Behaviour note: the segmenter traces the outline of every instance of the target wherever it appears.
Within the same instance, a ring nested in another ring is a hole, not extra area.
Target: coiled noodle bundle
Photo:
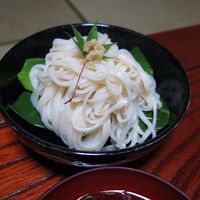
[[[121,49],[115,44],[104,54],[105,58],[100,59],[102,56],[100,50],[94,52],[86,59],[79,50],[73,39],[66,40],[64,39],[54,39],[52,48],[46,56],[44,65],[40,64],[34,66],[30,73],[30,77],[34,90],[31,97],[31,101],[41,116],[42,121],[47,128],[55,132],[69,148],[74,148],[78,150],[91,151],[97,151],[115,148],[123,148],[130,147],[143,142],[149,137],[155,137],[156,133],[155,126],[156,126],[157,110],[162,107],[159,94],[155,91],[156,85],[155,80],[143,70],[139,63],[134,58],[127,49]],[[112,43],[107,34],[98,33],[98,44],[102,45]],[[153,111],[153,118],[152,123],[143,113],[147,111]],[[144,132],[139,125],[140,120],[146,124],[147,128]],[[74,91],[74,96],[70,102],[66,103],[72,96]],[[84,69],[80,77],[80,72],[84,65]],[[77,80],[79,85],[76,86]]]

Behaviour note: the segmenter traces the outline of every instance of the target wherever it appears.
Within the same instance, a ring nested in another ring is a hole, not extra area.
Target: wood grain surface
[[[137,168],[154,174],[170,182],[179,188],[194,200],[200,200],[200,115],[200,25],[193,26],[174,30],[150,35],[150,37],[159,42],[169,49],[181,62],[185,68],[190,81],[191,91],[191,99],[189,107],[183,119],[164,144],[164,145],[147,157],[146,157],[139,162],[130,163],[126,165],[128,167]],[[0,128],[0,199],[26,199],[35,200],[42,194],[55,184],[69,176],[83,170],[83,169],[59,165],[52,162],[37,155],[29,149],[22,145],[18,139],[15,132],[7,126]]]

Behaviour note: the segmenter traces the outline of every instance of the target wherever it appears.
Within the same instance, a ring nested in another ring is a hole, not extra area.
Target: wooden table
[[[133,167],[149,172],[165,179],[179,188],[194,200],[200,199],[200,25],[195,26],[159,33],[150,35],[150,37],[160,42],[173,52],[182,63],[187,71],[191,86],[191,99],[189,109],[179,125],[173,132],[163,146],[149,156],[148,159],[140,163],[131,163],[126,166]],[[36,199],[52,186],[65,178],[84,169],[82,169],[66,166],[62,166],[42,158],[26,148],[19,141],[14,131],[10,128],[6,126],[0,129],[0,199]]]

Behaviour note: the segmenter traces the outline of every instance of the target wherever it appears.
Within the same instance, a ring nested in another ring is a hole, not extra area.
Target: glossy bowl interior
[[[69,25],[60,26],[52,28],[39,32],[28,37],[12,48],[3,58],[0,62],[0,108],[5,117],[8,122],[18,134],[22,142],[38,153],[55,161],[66,164],[89,167],[94,166],[103,166],[123,164],[134,160],[147,154],[156,148],[169,134],[175,127],[178,124],[186,110],[190,96],[188,79],[183,68],[177,59],[165,48],[148,37],[134,31],[120,27],[102,24],[97,24],[98,32],[107,33],[112,40],[113,41],[117,41],[120,48],[124,48],[130,50],[135,46],[139,46],[145,56],[153,67],[154,75],[157,85],[157,90],[168,106],[171,112],[170,121],[168,125],[160,131],[157,137],[148,140],[142,144],[129,148],[107,152],[87,152],[70,149],[54,134],[51,131],[36,127],[26,122],[9,108],[9,105],[13,103],[24,90],[17,78],[17,74],[21,69],[26,58],[43,57],[47,54],[52,45],[53,38],[68,38],[65,32],[72,34],[71,26]],[[87,35],[93,24],[89,24],[75,24],[76,28],[84,35]]]
[[[173,200],[189,200],[189,198],[178,189],[164,180],[157,177],[151,174],[138,170],[127,168],[123,168],[113,167],[111,168],[105,168],[89,170],[80,173],[66,179],[60,183],[51,188],[48,192],[41,196],[39,200],[49,200],[54,199],[59,200],[63,199],[74,200],[79,200],[82,196],[82,200],[84,196],[91,195],[93,196],[103,191],[110,191],[115,192],[124,191],[132,193],[132,199],[137,200]],[[106,200],[116,199],[121,199],[112,196],[115,194],[107,196]],[[125,197],[122,199],[130,199]]]

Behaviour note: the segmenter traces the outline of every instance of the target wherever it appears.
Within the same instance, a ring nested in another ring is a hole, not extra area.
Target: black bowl
[[[70,149],[54,134],[52,134],[47,130],[33,126],[14,113],[8,106],[14,102],[24,89],[22,87],[17,78],[17,74],[21,69],[26,58],[43,57],[47,54],[52,44],[53,39],[57,37],[62,38],[67,38],[65,31],[66,32],[72,33],[71,26],[69,25],[60,26],[52,28],[36,33],[25,39],[12,48],[2,59],[0,63],[0,108],[5,117],[8,122],[18,134],[22,142],[38,153],[57,162],[78,166],[82,166],[86,167],[93,166],[106,166],[123,164],[141,157],[149,153],[161,144],[164,140],[176,126],[178,124],[186,110],[188,105],[190,95],[188,79],[183,68],[177,59],[164,47],[146,36],[131,30],[116,26],[101,24],[97,24],[98,30],[99,32],[106,33],[111,37],[112,41],[117,41],[120,48],[131,50],[133,46],[139,46],[142,51],[153,67],[154,75],[157,85],[157,90],[169,107],[171,114],[170,121],[167,126],[163,128],[155,138],[148,140],[142,144],[133,147],[120,150],[115,150],[108,152],[87,152]],[[93,24],[83,23],[85,24],[75,24],[75,26],[83,35],[87,35]]]

